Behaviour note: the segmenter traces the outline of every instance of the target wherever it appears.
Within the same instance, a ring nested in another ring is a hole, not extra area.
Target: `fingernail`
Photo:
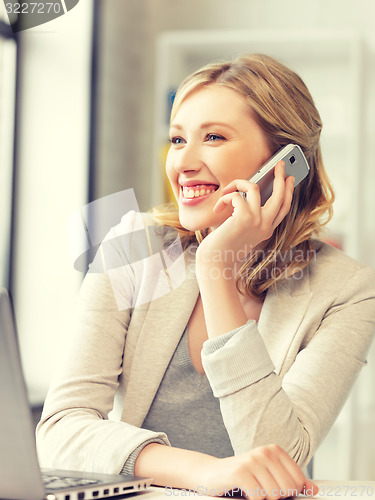
[[[315,496],[317,495],[319,491],[319,487],[312,481],[311,480],[307,480],[304,486],[303,491],[302,493],[306,496],[310,497]]]

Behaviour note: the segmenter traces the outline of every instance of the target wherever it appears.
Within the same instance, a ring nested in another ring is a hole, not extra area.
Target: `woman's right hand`
[[[243,496],[251,500],[275,500],[292,496],[296,496],[301,493],[310,496],[317,495],[319,488],[306,478],[298,465],[280,446],[274,444],[257,448],[242,454],[225,458],[218,458],[202,453],[163,445],[155,443],[151,443],[144,447],[138,456],[135,466],[135,475],[154,477],[153,484],[170,488],[190,489],[197,491],[200,495],[223,496],[229,493],[233,496]]]
[[[243,454],[214,461],[206,464],[202,471],[202,485],[199,492],[213,496],[220,496],[230,493],[235,496],[243,496],[252,500],[273,500],[295,496],[301,493],[308,496],[316,495],[319,490],[317,486],[305,477],[302,471],[293,459],[278,445],[270,445],[254,449]]]

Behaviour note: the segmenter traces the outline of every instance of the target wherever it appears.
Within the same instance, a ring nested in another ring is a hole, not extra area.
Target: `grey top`
[[[161,431],[166,433],[172,446],[197,451],[221,458],[235,455],[221,415],[219,399],[214,396],[206,375],[198,373],[191,362],[188,344],[187,328],[186,327],[167,369],[147,415],[141,427],[157,432]]]

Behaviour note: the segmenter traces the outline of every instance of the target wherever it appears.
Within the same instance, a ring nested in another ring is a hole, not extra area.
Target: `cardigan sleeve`
[[[220,338],[206,340],[202,352],[202,362],[215,395],[220,399],[221,412],[236,455],[258,446],[277,443],[302,467],[306,466],[338,415],[361,369],[366,363],[366,357],[374,334],[375,322],[375,274],[371,269],[361,268],[348,279],[346,284],[333,299],[307,345],[300,349],[289,369],[283,377],[273,371],[272,362],[255,321],[248,321],[244,326],[229,334],[220,342]]]
[[[121,473],[129,457],[145,443],[157,442],[168,446],[169,442],[165,434],[142,429],[122,421],[110,420],[109,415],[115,404],[115,397],[121,375],[126,334],[131,317],[131,306],[119,310],[117,297],[105,268],[108,263],[100,269],[101,265],[97,261],[84,280],[80,291],[72,345],[67,352],[52,381],[45,403],[41,420],[37,427],[37,448],[41,465],[47,467],[109,473]],[[129,266],[125,266],[124,282],[121,287],[122,301],[132,305],[134,292],[134,279]],[[135,465],[129,462],[127,472]]]

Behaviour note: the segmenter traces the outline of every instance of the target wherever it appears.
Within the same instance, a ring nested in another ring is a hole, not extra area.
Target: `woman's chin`
[[[223,220],[221,220],[217,217],[206,217],[198,216],[198,213],[195,217],[193,214],[185,214],[180,209],[179,217],[181,225],[187,230],[192,231],[204,230],[208,228],[215,228],[221,225],[227,217],[223,217]]]
[[[205,223],[205,219],[202,219],[202,217],[185,216],[185,215],[181,213],[181,210],[180,213],[179,217],[181,225],[186,229],[190,231],[196,231],[205,229],[211,224],[208,220],[206,225]]]

